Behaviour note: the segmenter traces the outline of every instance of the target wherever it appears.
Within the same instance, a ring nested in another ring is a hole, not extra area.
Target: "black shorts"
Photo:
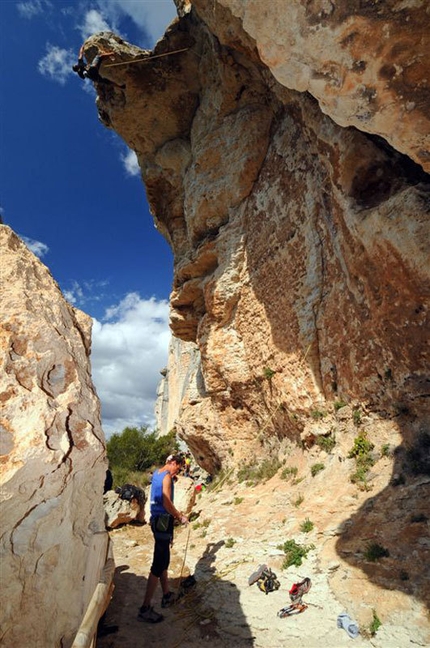
[[[167,571],[170,561],[170,546],[173,539],[173,517],[170,516],[169,526],[166,533],[161,533],[156,530],[156,526],[157,516],[153,516],[150,521],[151,527],[154,537],[154,549],[152,566],[150,571],[155,576],[159,578],[166,569]]]

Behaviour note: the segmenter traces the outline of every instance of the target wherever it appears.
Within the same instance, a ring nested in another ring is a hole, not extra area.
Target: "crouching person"
[[[174,595],[169,589],[167,572],[170,561],[170,548],[173,541],[173,529],[175,517],[182,524],[188,524],[188,518],[177,510],[174,505],[174,478],[183,466],[183,457],[179,455],[169,455],[164,466],[153,472],[150,499],[151,527],[154,537],[154,549],[153,560],[148,579],[144,600],[138,615],[138,620],[150,623],[156,623],[163,620],[163,615],[156,612],[151,605],[152,599],[159,580],[162,588],[161,608],[165,608],[174,603]]]

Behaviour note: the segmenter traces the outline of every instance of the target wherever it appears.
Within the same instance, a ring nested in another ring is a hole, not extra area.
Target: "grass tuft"
[[[316,548],[313,544],[309,545],[300,545],[293,539],[291,539],[286,541],[283,545],[279,545],[277,548],[285,552],[285,557],[284,561],[282,565],[282,569],[286,569],[291,566],[295,566],[298,567],[302,565],[303,559],[306,559],[308,552]]]

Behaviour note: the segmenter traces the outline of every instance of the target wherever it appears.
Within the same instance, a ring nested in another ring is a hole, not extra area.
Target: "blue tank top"
[[[150,505],[150,510],[151,516],[159,515],[168,513],[163,505],[163,479],[168,472],[167,470],[160,473],[157,471],[154,472],[152,478],[151,490]],[[171,497],[172,503],[174,494],[173,479],[171,485]]]

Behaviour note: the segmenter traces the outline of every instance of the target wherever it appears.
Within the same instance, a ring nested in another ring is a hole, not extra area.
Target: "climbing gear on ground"
[[[189,590],[193,588],[197,583],[196,579],[193,575],[189,575],[188,577],[181,581],[176,600],[178,600],[187,594]]]
[[[119,496],[123,500],[131,501],[132,499],[136,499],[140,502],[144,497],[143,490],[131,484],[126,484],[121,487],[116,488],[115,491]]]
[[[305,604],[293,604],[288,606],[287,606],[278,611],[277,616],[281,618],[284,618],[288,616],[292,616],[303,612],[309,607]]]
[[[162,608],[166,608],[172,606],[175,602],[175,596],[173,592],[168,592],[168,593],[162,596],[161,605]]]
[[[267,595],[267,594],[280,588],[280,584],[275,573],[271,569],[267,567],[267,568],[263,570],[260,577],[258,578],[257,583],[258,588],[262,591]]]
[[[181,585],[183,589],[187,590],[195,586],[197,582],[194,576],[192,575],[190,575],[182,581]]]
[[[306,577],[304,580],[298,583],[294,583],[289,591],[290,598],[293,603],[301,603],[303,595],[309,592],[312,583],[310,578]]]
[[[255,583],[261,578],[264,571],[268,569],[267,565],[266,564],[262,564],[261,566],[260,564],[256,571],[252,573],[248,580],[249,587]]]
[[[359,634],[359,629],[357,623],[351,619],[347,613],[344,612],[338,615],[337,622],[337,628],[343,628],[351,638],[356,638]]]
[[[158,613],[150,606],[142,606],[139,610],[138,616],[138,620],[149,623],[156,623],[160,622],[164,619],[163,615]]]
[[[252,573],[248,580],[248,584],[251,585],[257,583],[258,588],[266,594],[272,591],[279,589],[280,585],[276,575],[266,564],[263,564],[258,567],[256,571]]]
[[[302,598],[310,589],[312,584],[310,578],[306,577],[305,579],[297,583],[294,583],[289,591],[289,593],[291,604],[281,609],[277,614],[281,619],[287,616],[290,616],[304,612],[308,606],[302,602]]]

